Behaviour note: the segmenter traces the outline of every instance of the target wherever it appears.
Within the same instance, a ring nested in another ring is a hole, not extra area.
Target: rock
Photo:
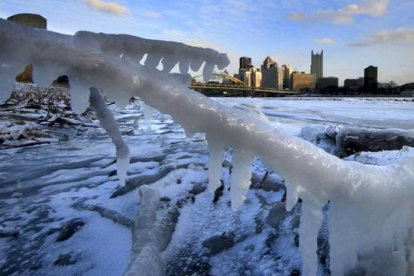
[[[51,85],[54,86],[58,86],[69,87],[69,79],[67,75],[61,75],[63,76],[59,76],[56,80],[53,81]]]
[[[66,240],[72,237],[76,232],[80,230],[80,228],[84,226],[86,224],[85,223],[82,219],[76,218],[75,218],[66,223],[61,230],[56,240],[56,242],[61,242]]]
[[[325,132],[327,136],[332,137],[330,138],[336,139],[337,134],[338,134],[343,127],[342,125],[332,125],[327,127]]]
[[[220,198],[223,194],[224,189],[224,185],[222,180],[219,181],[221,181],[221,185],[215,190],[214,194],[213,203],[217,203]]]
[[[285,205],[284,203],[278,202],[270,209],[268,215],[266,219],[266,223],[270,226],[277,230],[278,230],[281,222],[283,222],[286,217],[287,217],[288,213],[286,210]]]
[[[15,79],[17,81],[15,82],[28,83],[33,83],[33,66],[31,63],[24,68],[23,72],[17,75]]]
[[[327,134],[328,129],[330,128],[325,125],[317,124],[315,125],[310,125],[303,128],[302,129],[299,135],[301,138],[321,148],[327,152],[333,154],[335,153],[336,149],[336,140],[328,135]]]
[[[189,192],[191,194],[195,196],[199,194],[200,194],[206,190],[206,185],[203,183],[195,183],[194,182],[193,187]]]
[[[168,197],[161,197],[160,200],[162,202],[169,202],[172,200]]]
[[[209,256],[213,256],[218,254],[234,246],[235,242],[232,234],[227,234],[225,231],[222,235],[218,236],[214,236],[204,241],[203,240],[202,246],[209,250],[208,251],[207,255]]]
[[[382,130],[362,128],[343,128],[336,137],[336,154],[340,157],[345,157],[360,152],[374,152],[388,150],[400,150],[405,146],[414,147],[414,131],[409,130],[389,129]]]

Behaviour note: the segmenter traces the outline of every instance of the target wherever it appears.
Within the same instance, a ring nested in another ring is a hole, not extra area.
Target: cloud
[[[156,12],[146,12],[142,14],[144,15],[143,16],[147,18],[155,18],[153,19],[157,18],[160,18],[161,16],[161,14]]]
[[[384,30],[373,35],[366,40],[361,42],[351,43],[347,46],[354,47],[365,47],[373,45],[382,44],[399,43],[403,43],[414,44],[414,28],[398,28],[394,30]]]
[[[383,15],[387,10],[388,4],[388,0],[363,0],[358,4],[351,4],[337,10],[318,10],[310,14],[300,13],[292,13],[288,16],[291,20],[298,21],[308,22],[309,21],[329,21],[335,24],[350,24],[354,22],[354,16],[365,15],[376,17]]]
[[[328,38],[324,37],[326,38],[319,39],[315,39],[315,42],[319,44],[332,44],[336,42],[332,39]]]
[[[112,14],[118,15],[130,13],[130,10],[126,7],[114,2],[104,2],[101,0],[85,0],[88,6],[89,6],[100,11]]]

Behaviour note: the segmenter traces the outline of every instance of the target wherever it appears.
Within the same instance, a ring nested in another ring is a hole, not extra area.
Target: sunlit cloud
[[[396,43],[413,44],[414,47],[414,28],[398,28],[394,30],[384,30],[373,35],[366,40],[361,42],[347,44],[352,47],[365,47],[373,45],[384,44]]]
[[[155,18],[153,19],[157,18],[160,18],[161,16],[161,14],[156,12],[145,12],[143,15],[144,17],[149,18]]]
[[[369,16],[376,17],[383,15],[387,10],[388,4],[388,0],[363,0],[358,4],[351,4],[337,10],[318,10],[314,12],[309,14],[301,13],[293,13],[289,14],[289,19],[296,21],[327,21],[331,22],[335,24],[350,24],[354,22],[354,17],[361,15],[365,15]]]
[[[126,7],[114,2],[105,2],[101,0],[85,0],[89,7],[93,8],[100,11],[116,15],[119,15],[126,14],[130,13],[130,10]]]
[[[319,44],[332,44],[336,42],[332,39],[328,38],[324,37],[326,38],[319,39],[315,39],[315,42]]]

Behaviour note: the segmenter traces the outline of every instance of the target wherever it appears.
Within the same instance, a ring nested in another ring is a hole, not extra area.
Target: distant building
[[[345,79],[344,84],[344,88],[347,94],[357,94],[360,92],[364,85],[364,79],[365,78],[361,77],[357,79]]]
[[[240,64],[239,69],[249,69],[253,67],[252,64],[252,59],[248,57],[241,57],[240,60]]]
[[[283,83],[284,73],[283,68],[278,66],[277,62],[274,60],[269,56],[267,56],[263,63],[261,67],[262,71],[262,87],[267,88],[283,89]]]
[[[288,65],[282,65],[283,73],[283,89],[290,89],[290,77],[293,71]]]
[[[41,29],[47,29],[47,20],[43,17],[41,15],[35,14],[25,13],[21,13],[23,14],[17,14],[9,17],[7,20],[24,26],[36,28]]]
[[[318,89],[320,92],[325,93],[333,93],[337,91],[338,89],[338,82],[339,84],[338,78],[334,77],[322,77],[324,78],[320,78],[317,83]]]
[[[259,87],[261,86],[262,78],[262,73],[259,68],[252,67],[251,69],[247,70],[241,70],[240,74],[242,77],[242,79],[241,79],[245,84],[246,86],[253,87]]]
[[[303,72],[293,72],[291,75],[291,88],[293,91],[302,92],[311,92],[315,90],[316,86],[315,75],[313,74],[307,74]]]
[[[311,56],[311,64],[310,71],[312,72],[310,73],[315,75],[316,80],[318,80],[321,78],[323,78],[323,49],[320,54],[316,53],[315,55],[312,49]]]
[[[350,88],[358,86],[358,79],[345,79],[344,82],[344,86],[346,89],[350,89]]]
[[[378,67],[372,66],[372,65],[364,69],[364,90],[367,92],[377,92],[378,88]]]
[[[262,71],[261,73],[260,69],[254,68],[252,68],[251,75],[251,87],[261,87],[262,85]]]
[[[272,57],[268,56],[267,56],[263,62],[263,65],[262,63],[261,68],[262,70],[271,68],[276,67],[277,67],[277,63]]]

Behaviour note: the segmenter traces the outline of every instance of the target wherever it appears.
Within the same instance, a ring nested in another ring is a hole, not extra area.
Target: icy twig
[[[100,92],[97,88],[91,87],[90,90],[90,99],[89,97],[90,104],[100,122],[101,126],[105,129],[108,135],[112,140],[116,147],[117,165],[117,172],[121,185],[124,186],[127,174],[127,168],[129,164],[130,160],[130,155],[128,147],[123,140],[122,135],[117,125],[114,117],[110,111],[107,107]]]

